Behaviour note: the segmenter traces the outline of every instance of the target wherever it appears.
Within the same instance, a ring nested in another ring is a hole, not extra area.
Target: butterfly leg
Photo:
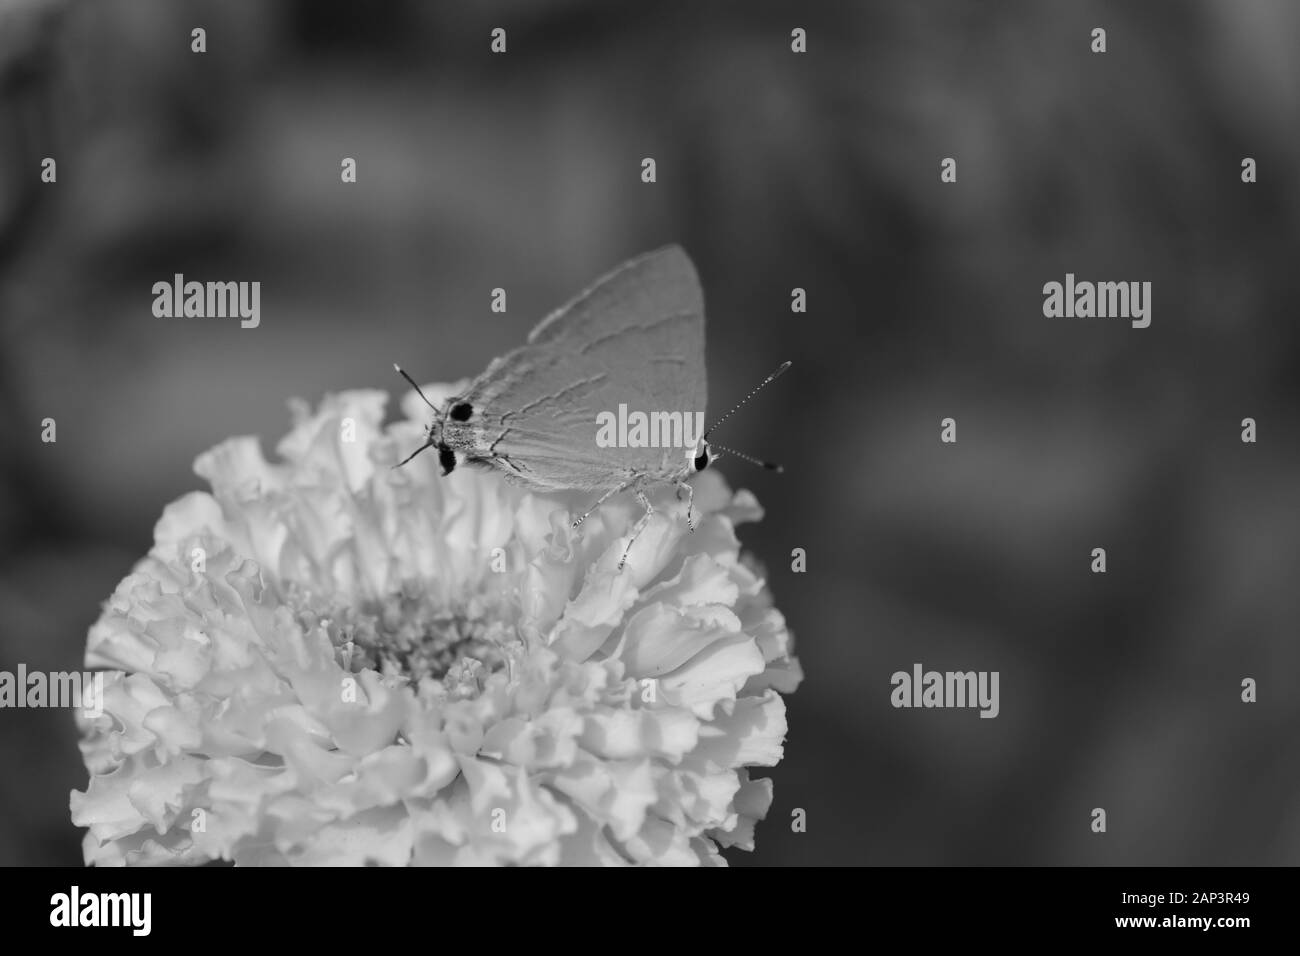
[[[629,487],[634,483],[635,479],[629,479],[629,480],[617,486],[606,492],[585,512],[572,522],[572,528],[576,530],[587,518],[592,513],[602,505],[605,501]]]
[[[650,519],[654,512],[652,507],[644,492],[638,491],[636,495],[638,502],[645,508],[645,512],[633,527],[632,535],[626,547],[618,566],[619,572],[623,569],[632,546]]]
[[[679,502],[681,499],[681,492],[684,488],[687,493],[687,502],[686,519],[689,531],[693,533],[695,529],[693,518],[693,486],[689,483],[685,481],[678,481],[676,484],[677,491],[676,496]]]

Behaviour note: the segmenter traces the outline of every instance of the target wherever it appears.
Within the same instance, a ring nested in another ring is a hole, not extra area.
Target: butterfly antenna
[[[441,412],[424,394],[420,388],[412,378],[398,365],[394,363],[393,367],[414,389],[422,400],[432,409],[437,413],[441,415]],[[427,445],[422,447],[428,447]]]
[[[433,446],[433,441],[428,441],[423,445],[416,449],[414,452],[401,462],[393,466],[390,470],[398,468],[404,465],[426,449]]]
[[[781,376],[791,365],[792,361],[785,361],[769,375],[735,406],[706,430],[703,437],[707,440],[708,436],[741,408],[761,390]],[[746,457],[737,453],[737,457]]]
[[[710,447],[765,469],[781,473],[784,471],[783,466],[777,463],[762,460],[746,454],[720,445],[712,444]]]

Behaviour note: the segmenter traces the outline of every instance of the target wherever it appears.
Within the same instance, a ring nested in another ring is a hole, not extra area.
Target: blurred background
[[[199,486],[192,459],[228,435],[259,433],[268,452],[290,424],[285,401],[355,386],[402,390],[390,366],[398,358],[422,381],[461,379],[522,340],[535,321],[624,258],[675,241],[691,253],[706,288],[711,411],[738,398],[783,358],[794,370],[734,423],[727,443],[787,463],[782,477],[724,462],[730,483],[751,488],[769,510],[741,539],[766,566],[808,678],[789,702],[790,735],[756,853],[728,852],[736,864],[1294,864],[1300,861],[1300,509],[1298,239],[1300,224],[1300,5],[1284,0],[1153,2],[606,3],[595,0],[361,4],[327,0],[0,0],[0,669],[76,670],[99,606],[147,548],[164,504]],[[0,864],[81,864],[81,832],[69,824],[68,793],[86,782],[69,711],[0,711]],[[153,317],[151,284],[176,274],[262,282],[262,325]],[[891,709],[889,676],[917,662],[938,670],[999,670],[1002,712]],[[1152,281],[1152,322],[1043,318],[1041,286],[1070,272],[1082,279]],[[340,184],[341,158],[358,159],[358,183]],[[1089,572],[1092,548],[1107,548],[1108,574]],[[509,312],[490,312],[490,289],[507,288]],[[488,51],[492,28],[507,29],[507,55]],[[1259,681],[1259,703],[1240,702],[1243,677]],[[957,444],[939,443],[942,418],[957,419]],[[57,185],[39,181],[43,157],[57,158]],[[1108,833],[1090,832],[1092,807],[1108,810]],[[790,313],[793,287],[807,289],[808,314]],[[940,183],[942,158],[958,160],[958,183]],[[1258,444],[1239,441],[1245,416],[1258,420]],[[190,53],[190,30],[207,30],[207,54]],[[640,182],[641,158],[656,158],[658,182]],[[1089,52],[1095,26],[1107,29],[1108,53]],[[790,52],[792,28],[806,29],[808,54]],[[1245,156],[1257,159],[1259,183],[1241,183]],[[807,549],[807,573],[790,571],[794,547]],[[40,442],[45,417],[57,420],[57,444]],[[790,832],[792,809],[807,811],[807,833]]]

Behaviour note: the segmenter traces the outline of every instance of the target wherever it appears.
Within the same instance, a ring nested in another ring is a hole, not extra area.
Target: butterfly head
[[[447,443],[444,437],[444,421],[440,418],[436,418],[430,425],[426,444],[415,453],[428,447],[433,447],[437,449],[439,462],[444,476],[453,471],[456,465],[455,453]]]
[[[425,443],[395,467],[404,465],[421,452],[430,447],[437,449],[439,461],[444,476],[452,472],[457,464],[453,446],[457,444],[457,434],[464,430],[464,426],[473,416],[474,410],[471,404],[459,399],[452,399],[442,411],[427,399],[420,388],[407,373],[395,364],[394,368],[408,382],[436,414],[429,426]]]

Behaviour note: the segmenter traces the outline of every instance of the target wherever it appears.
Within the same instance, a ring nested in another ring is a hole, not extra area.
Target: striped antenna
[[[437,413],[441,415],[441,411],[430,401],[429,401],[415,381],[398,365],[394,362],[393,367],[412,387],[426,404]]]
[[[791,365],[792,361],[785,361],[752,390],[747,396],[705,431],[703,438],[707,440],[708,436],[741,408],[761,390],[781,376]],[[745,457],[734,452],[730,452],[738,457]]]
[[[759,467],[779,473],[783,472],[783,466],[779,464],[758,459],[754,457],[720,445],[711,444],[709,448],[715,448],[725,453],[746,461]]]

